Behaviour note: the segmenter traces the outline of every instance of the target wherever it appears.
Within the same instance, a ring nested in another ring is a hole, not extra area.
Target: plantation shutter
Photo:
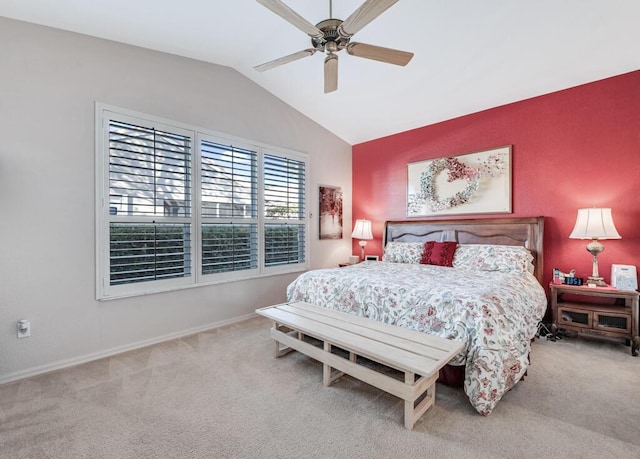
[[[264,229],[265,259],[265,266],[272,266],[305,263],[305,237],[306,233],[305,218],[305,162],[287,157],[270,154],[264,154],[264,201],[265,223]]]
[[[210,274],[258,269],[257,190],[258,189],[257,152],[247,149],[203,139],[200,144],[201,164],[201,173],[202,257],[202,274]]]
[[[109,144],[109,249],[110,285],[115,285],[191,276],[191,229],[190,225],[191,205],[191,136],[115,120],[109,120],[108,140]]]
[[[307,268],[306,174],[308,156],[303,153],[281,150],[276,153],[257,142],[232,138],[181,123],[96,103],[96,251],[97,255],[96,296],[100,300],[167,291],[188,287],[302,271]]]

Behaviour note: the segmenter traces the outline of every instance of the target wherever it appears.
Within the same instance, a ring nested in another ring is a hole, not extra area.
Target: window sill
[[[232,278],[209,279],[196,283],[192,283],[175,285],[168,285],[165,287],[158,287],[151,289],[132,290],[110,294],[97,295],[96,299],[99,301],[108,301],[134,297],[146,296],[190,289],[231,283],[240,282],[263,278],[279,276],[298,273],[308,270],[308,266],[300,266],[298,265],[294,268],[287,269],[279,268],[275,271]]]

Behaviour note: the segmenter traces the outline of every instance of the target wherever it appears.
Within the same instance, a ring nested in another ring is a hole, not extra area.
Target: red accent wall
[[[640,70],[630,73],[469,115],[356,145],[353,149],[353,219],[371,219],[375,240],[368,243],[367,254],[381,254],[384,220],[406,219],[407,163],[429,159],[474,152],[512,144],[512,208],[514,217],[545,216],[544,258],[545,284],[550,280],[554,266],[566,271],[575,268],[579,277],[591,275],[591,258],[585,248],[588,241],[567,238],[574,227],[578,207],[611,207],[615,225],[623,239],[602,241],[606,249],[598,256],[600,273],[609,283],[611,263],[640,265]],[[354,239],[352,253],[358,253],[359,247]],[[503,215],[473,216],[479,218]]]

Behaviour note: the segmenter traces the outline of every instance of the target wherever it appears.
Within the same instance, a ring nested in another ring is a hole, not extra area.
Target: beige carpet
[[[274,361],[267,320],[256,318],[242,323],[202,333],[68,369],[0,386],[0,458],[393,458],[397,457],[482,458],[640,458],[640,358],[632,358],[624,345],[566,338],[556,343],[544,340],[534,343],[530,376],[507,394],[490,417],[482,417],[471,407],[462,390],[439,385],[436,404],[410,432],[403,428],[403,404],[399,399],[345,376],[328,389],[322,386],[321,365],[295,352]]]

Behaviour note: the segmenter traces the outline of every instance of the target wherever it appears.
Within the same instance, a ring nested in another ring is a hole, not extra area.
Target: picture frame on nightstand
[[[632,265],[612,264],[611,271],[611,285],[619,290],[628,291],[634,291],[638,289],[636,267]]]

